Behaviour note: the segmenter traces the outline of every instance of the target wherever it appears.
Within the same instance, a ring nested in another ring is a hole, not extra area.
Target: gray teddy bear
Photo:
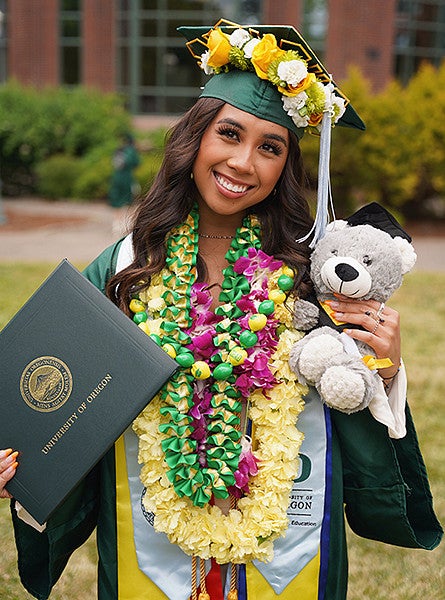
[[[364,343],[356,342],[340,331],[347,325],[334,323],[329,315],[329,307],[322,304],[336,293],[351,298],[376,300],[382,303],[386,302],[402,282],[402,276],[413,268],[417,258],[409,236],[400,226],[391,214],[375,202],[364,207],[345,221],[335,221],[328,226],[325,236],[317,243],[311,256],[311,277],[314,286],[315,296],[311,301],[301,299],[296,302],[293,321],[296,328],[305,331],[311,330],[304,338],[295,344],[290,353],[290,365],[301,381],[316,387],[323,402],[331,407],[347,413],[355,412],[368,406],[376,393],[377,387],[376,371],[371,369],[362,358],[370,356],[374,358],[372,349]]]

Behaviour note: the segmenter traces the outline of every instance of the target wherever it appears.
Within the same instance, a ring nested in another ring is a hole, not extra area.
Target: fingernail
[[[18,452],[14,452],[14,453],[8,455],[5,460],[4,463],[5,465],[9,465],[13,463],[16,459],[18,455]]]
[[[18,462],[16,462],[10,466],[4,471],[4,475],[8,475],[14,473],[15,473],[16,470],[18,465]]]
[[[0,458],[4,458],[8,456],[12,453],[12,448],[10,448],[0,451]]]
[[[339,303],[335,301],[330,301],[328,302],[327,302],[331,308],[335,309],[339,307]]]

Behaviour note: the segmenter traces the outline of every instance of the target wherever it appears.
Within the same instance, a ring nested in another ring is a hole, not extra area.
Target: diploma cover
[[[44,523],[66,496],[92,468],[155,395],[177,368],[177,363],[65,259],[59,265],[0,333],[0,448],[12,448],[19,451],[19,464],[15,476],[7,485],[8,490],[40,524]]]

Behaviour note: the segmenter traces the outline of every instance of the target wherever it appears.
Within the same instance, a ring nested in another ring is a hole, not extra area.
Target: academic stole
[[[314,389],[306,397],[305,409],[299,418],[299,428],[305,435],[300,455],[300,468],[293,485],[288,508],[289,526],[285,536],[274,543],[274,559],[269,563],[254,562],[238,568],[243,572],[239,582],[245,580],[245,585],[239,585],[238,600],[273,600],[316,600],[323,597],[326,585],[330,522],[331,480],[331,430],[329,413],[323,406]],[[130,428],[116,443],[117,523],[118,557],[118,600],[159,600],[164,599],[187,600],[190,595],[190,573],[191,557],[187,556],[164,535],[155,531],[153,525],[153,516],[145,511],[142,502],[145,491],[139,479],[140,466],[137,462],[138,438]],[[211,566],[208,560],[207,572]]]

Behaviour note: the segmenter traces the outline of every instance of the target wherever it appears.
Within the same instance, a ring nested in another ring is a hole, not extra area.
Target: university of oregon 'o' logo
[[[50,356],[43,356],[35,359],[27,365],[22,374],[20,382],[20,390],[23,398],[30,407],[38,411],[47,412],[56,410],[62,406],[68,399],[72,390],[72,376],[70,371],[66,364],[58,358]]]

